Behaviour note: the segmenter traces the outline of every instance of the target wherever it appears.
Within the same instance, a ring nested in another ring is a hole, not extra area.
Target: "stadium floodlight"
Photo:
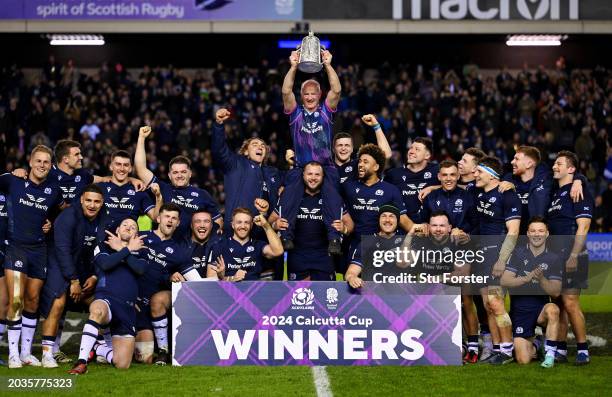
[[[62,46],[69,45],[73,46],[77,45],[98,46],[106,44],[102,35],[81,34],[53,34],[47,36],[51,46]]]
[[[507,37],[506,45],[511,46],[560,46],[563,40],[567,39],[567,35],[511,35]]]

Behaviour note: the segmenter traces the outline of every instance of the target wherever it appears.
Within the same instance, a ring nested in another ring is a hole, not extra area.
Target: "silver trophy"
[[[300,45],[297,49],[299,56],[298,69],[303,72],[308,73],[318,73],[323,67],[321,60],[321,50],[326,48],[322,47],[318,38],[310,30],[308,36],[304,37]]]

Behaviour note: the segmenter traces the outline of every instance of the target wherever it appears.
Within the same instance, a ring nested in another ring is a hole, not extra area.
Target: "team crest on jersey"
[[[491,204],[492,203],[496,202],[496,197],[492,197],[488,200]]]
[[[75,178],[75,182],[77,182],[77,183],[81,181],[81,176],[79,175],[78,174]]]
[[[174,250],[170,247],[166,247],[165,251],[170,254],[173,254]]]
[[[314,112],[314,117],[319,117],[320,115],[321,114],[317,111]]]
[[[384,191],[382,189],[378,189],[377,191],[376,189],[375,195],[381,196],[384,195]]]
[[[523,328],[521,327],[516,327],[515,332],[518,334],[522,334],[523,332]]]
[[[457,199],[455,202],[455,206],[462,206],[463,202],[462,199]]]
[[[52,191],[51,188],[48,187],[44,189],[44,193],[48,195],[51,194]]]
[[[322,205],[322,200],[321,198],[318,202],[318,204]]]
[[[0,202],[5,202],[6,201],[5,196],[0,195]]]
[[[349,173],[353,171],[353,167],[351,166],[347,166],[345,169],[345,173]]]
[[[548,265],[547,263],[543,263],[538,266],[543,270],[547,270],[548,269]]]
[[[254,251],[254,247],[252,246],[248,246],[246,250],[246,252],[252,252]]]
[[[431,172],[425,172],[424,175],[424,179],[430,179],[432,176]]]
[[[402,239],[403,238],[399,237],[395,239],[395,244],[397,244],[401,243]]]
[[[192,193],[191,191],[191,196],[198,197],[199,197],[199,196],[198,192],[193,191]]]
[[[127,191],[127,194],[133,196],[135,195],[135,191],[131,189]]]
[[[275,183],[275,177],[271,177],[270,179],[272,183]]]

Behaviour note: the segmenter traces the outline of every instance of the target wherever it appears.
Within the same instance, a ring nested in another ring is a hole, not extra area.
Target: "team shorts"
[[[151,311],[150,303],[149,299],[139,298],[137,300],[136,321],[136,331],[147,330],[153,330]]]
[[[534,306],[530,308],[520,309],[512,308],[510,315],[512,323],[513,332],[513,336],[527,339],[535,336],[535,331],[537,324],[537,320],[540,315],[545,304],[540,305],[542,306]]]
[[[4,267],[10,270],[26,274],[30,278],[34,278],[42,280],[45,280],[47,275],[47,249],[46,244],[24,245],[13,243],[7,246],[6,251],[6,255]]]
[[[104,294],[96,294],[95,299],[99,299],[105,301],[111,312],[111,319],[109,326],[112,336],[121,336],[130,335],[135,337],[136,333],[136,310],[133,302],[129,302],[118,299],[110,295]]]

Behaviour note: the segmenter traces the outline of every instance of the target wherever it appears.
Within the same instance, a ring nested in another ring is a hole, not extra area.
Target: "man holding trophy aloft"
[[[321,48],[319,40],[310,32],[297,51],[293,51],[289,59],[291,66],[283,82],[282,91],[284,110],[289,117],[295,157],[294,162],[295,166],[286,176],[285,187],[276,211],[280,217],[288,221],[289,227],[280,234],[286,251],[293,248],[293,230],[298,210],[304,191],[302,169],[307,163],[315,161],[323,165],[325,177],[322,189],[323,219],[328,231],[329,244],[328,253],[338,256],[341,252],[341,232],[332,226],[333,222],[342,218],[342,201],[339,191],[339,180],[332,156],[332,118],[340,98],[341,84],[337,74],[331,65],[332,53]],[[308,79],[302,83],[300,92],[302,104],[297,103],[293,90],[297,69],[309,73],[314,73],[324,68],[328,76],[330,89],[323,103],[320,102],[322,93],[319,82],[313,79]]]

